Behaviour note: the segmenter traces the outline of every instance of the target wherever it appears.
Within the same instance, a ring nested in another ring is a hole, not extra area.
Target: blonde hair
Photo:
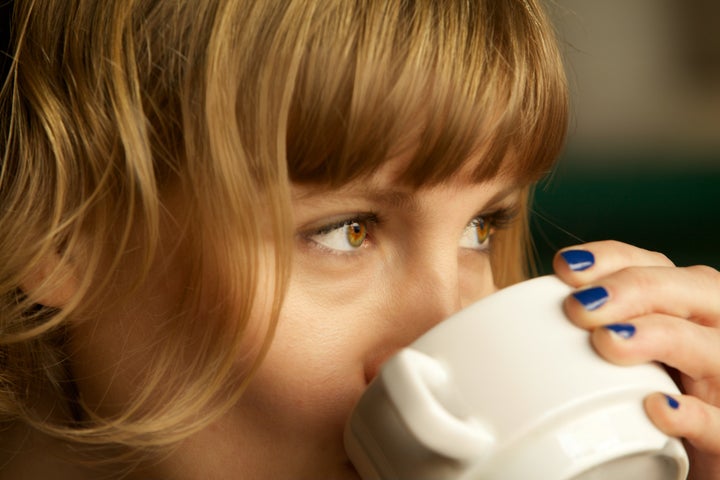
[[[477,181],[503,175],[514,178],[526,197],[531,184],[550,169],[565,134],[567,104],[564,79],[551,28],[535,0],[423,1],[419,2],[316,0],[166,2],[133,0],[92,2],[16,0],[14,28],[15,59],[0,98],[2,169],[0,173],[0,419],[24,421],[43,431],[79,443],[146,449],[172,444],[208,424],[236,401],[243,387],[269,345],[290,271],[290,181],[335,187],[370,174],[398,152],[413,151],[401,180],[416,187],[440,183],[455,174],[471,156],[483,158],[473,173]],[[140,289],[153,262],[177,247],[192,252],[188,292],[169,329],[152,343],[157,350],[142,388],[122,413],[107,419],[85,408],[73,385],[66,339],[72,333],[69,321],[95,303],[113,301],[105,291],[118,291],[118,268],[129,263],[138,267],[132,282],[122,282],[125,296]],[[500,286],[520,280],[524,275],[527,210],[520,221],[494,239],[493,268]],[[261,263],[273,269],[271,318],[255,352],[240,351],[241,341],[253,332],[249,320],[263,272]],[[48,421],[37,412],[33,395],[50,394],[69,406],[64,421]],[[78,290],[60,309],[41,305],[43,294],[73,279]],[[179,191],[190,208],[180,219],[169,219],[164,207],[170,191]],[[24,280],[39,270],[47,273],[37,290],[23,289]],[[239,356],[253,356],[250,369],[238,375],[233,365]],[[163,232],[171,221],[178,243],[165,246]],[[183,338],[195,338],[196,357],[188,360]],[[270,237],[274,257],[263,260],[260,250]],[[48,257],[58,258],[55,269],[43,271]],[[212,321],[197,325],[195,311]]]

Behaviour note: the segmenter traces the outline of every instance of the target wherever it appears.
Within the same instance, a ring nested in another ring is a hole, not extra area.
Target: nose
[[[393,283],[387,294],[388,299],[387,308],[383,316],[381,331],[376,332],[379,338],[378,344],[373,350],[372,357],[366,365],[366,380],[369,381],[376,376],[381,365],[395,352],[411,343],[428,330],[462,308],[463,304],[461,297],[457,248],[451,249],[433,249],[403,262],[402,267],[394,269]]]
[[[462,305],[460,291],[458,272],[458,263],[456,254],[452,258],[448,256],[435,255],[418,260],[406,274],[407,279],[401,292],[396,301],[395,318],[396,326],[405,333],[407,344],[435,325],[460,309]]]

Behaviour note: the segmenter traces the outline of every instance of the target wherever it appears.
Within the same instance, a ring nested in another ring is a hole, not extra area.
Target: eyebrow
[[[401,209],[414,212],[419,210],[419,204],[414,193],[406,191],[379,189],[365,188],[360,190],[359,194],[364,195],[377,201],[387,207],[390,207],[396,209]]]
[[[402,190],[391,188],[387,188],[366,186],[347,189],[347,195],[351,197],[362,198],[370,198],[388,208],[399,209],[411,212],[419,212],[420,206],[413,190]],[[521,187],[516,185],[512,185],[497,192],[487,200],[487,206],[492,207],[497,205],[506,203],[511,205],[517,203],[519,199],[517,194],[520,192]],[[314,197],[323,195],[324,191],[319,191],[315,192],[309,191],[296,197],[298,201],[308,200]]]
[[[419,205],[413,192],[375,187],[370,187],[364,186],[362,187],[349,188],[346,192],[347,197],[352,197],[360,199],[371,199],[387,207],[407,210],[412,212],[419,210]],[[328,190],[321,189],[316,191],[309,190],[299,194],[294,192],[295,200],[301,202],[313,199],[317,197],[322,197]],[[334,199],[325,197],[323,200],[333,203]]]

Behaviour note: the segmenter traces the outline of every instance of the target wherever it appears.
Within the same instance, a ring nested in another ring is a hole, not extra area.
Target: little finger
[[[685,438],[695,449],[706,454],[720,455],[720,428],[720,409],[706,403],[695,397],[687,395],[669,395],[661,393],[650,394],[645,400],[644,405],[649,418],[663,432],[671,436]]]

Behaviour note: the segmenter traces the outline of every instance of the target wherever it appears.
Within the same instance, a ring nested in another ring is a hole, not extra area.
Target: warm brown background
[[[665,252],[679,265],[705,263],[720,268],[720,33],[720,3],[715,0],[602,0],[554,0],[548,5],[562,43],[571,87],[573,116],[567,148],[554,175],[538,189],[532,223],[542,271],[547,272],[549,258],[555,249],[575,242],[614,238]]]

